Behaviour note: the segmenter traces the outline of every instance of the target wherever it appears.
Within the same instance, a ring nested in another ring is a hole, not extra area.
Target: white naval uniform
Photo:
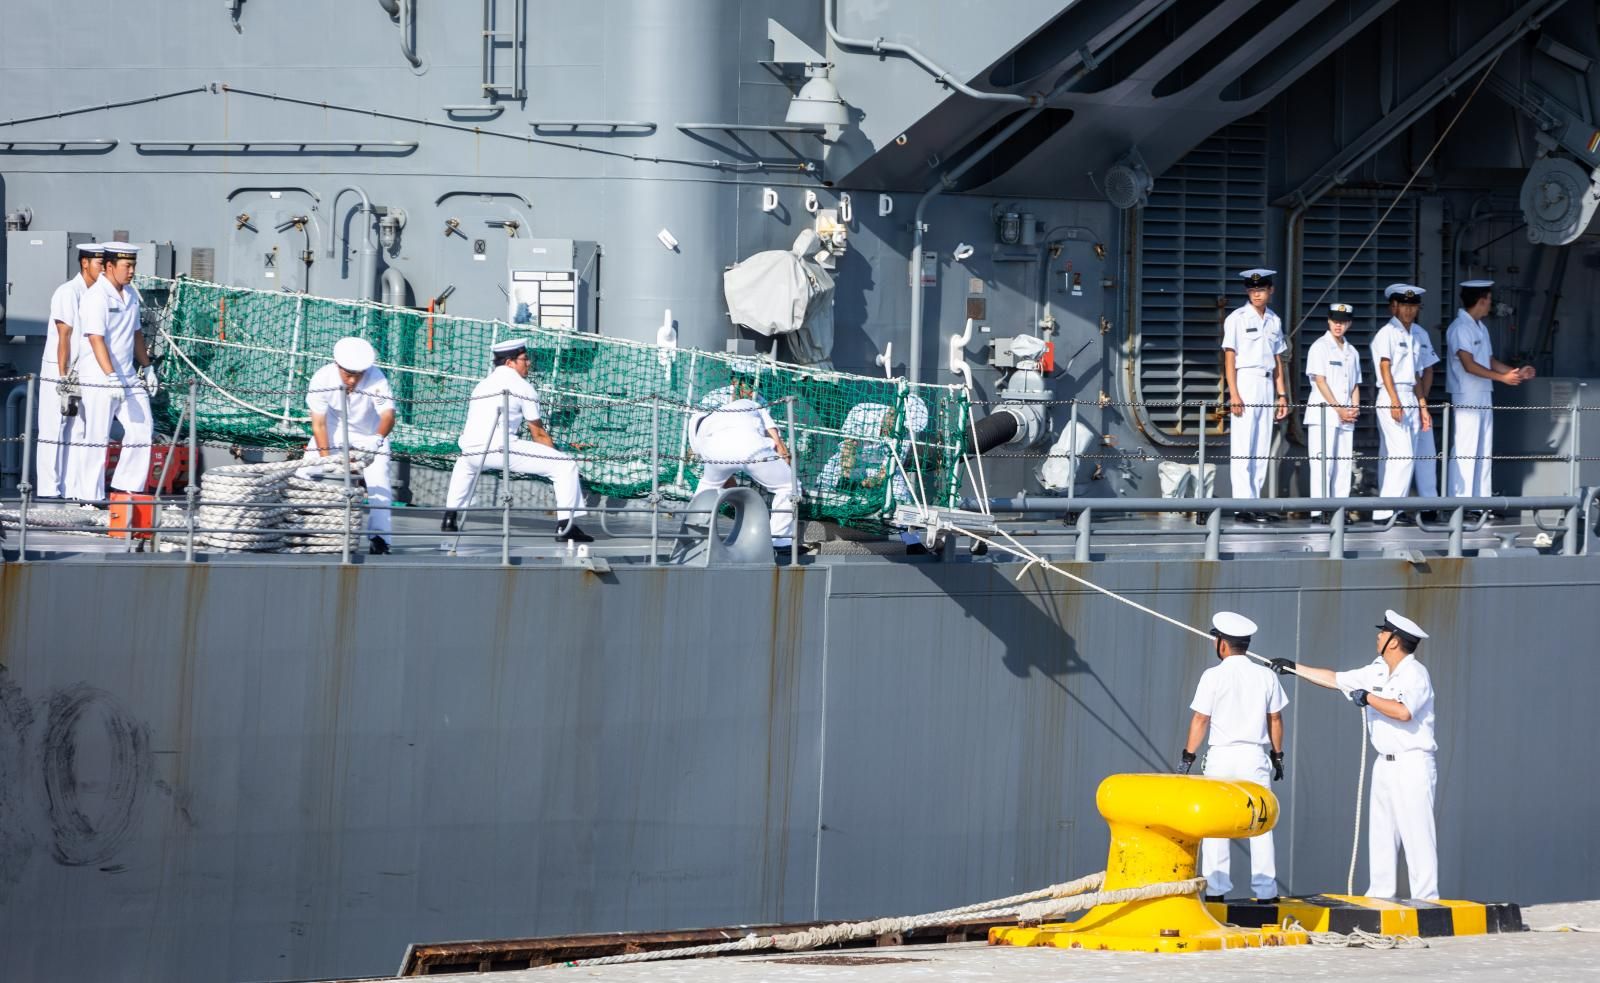
[[[59,286],[52,295],[49,319],[39,375],[37,422],[39,436],[35,454],[36,476],[34,494],[36,498],[65,498],[69,479],[68,464],[71,444],[81,439],[83,413],[70,417],[63,415],[64,404],[56,389],[61,376],[58,358],[59,336],[57,322],[68,325],[70,331],[67,367],[70,372],[75,366],[75,358],[79,344],[78,311],[81,299],[90,287],[79,273]]]
[[[688,422],[690,447],[704,461],[704,469],[695,492],[720,487],[738,472],[743,472],[772,494],[771,536],[775,545],[787,545],[792,537],[795,478],[793,468],[779,454],[770,433],[777,428],[764,404],[754,399],[745,398],[723,401],[718,407],[695,414]]]
[[[1415,436],[1415,451],[1416,459],[1413,478],[1418,496],[1425,497],[1439,497],[1439,476],[1438,453],[1435,436],[1439,422],[1435,420],[1429,430],[1423,431],[1419,429]],[[1430,334],[1417,322],[1413,322],[1410,331],[1417,355],[1417,385],[1421,386],[1421,375],[1425,369],[1438,364],[1441,360],[1432,343]],[[1425,400],[1432,393],[1424,392],[1420,397]]]
[[[391,453],[388,439],[378,434],[382,413],[394,411],[392,391],[384,373],[375,366],[368,368],[348,397],[350,442],[356,450],[376,452],[374,458],[362,472],[369,509],[368,536],[386,536],[391,532],[392,483],[390,475]],[[308,385],[306,405],[313,414],[324,415],[330,454],[343,450],[345,429],[339,390],[343,384],[337,364],[330,362],[315,372]],[[305,459],[318,461],[322,457],[313,440],[306,448]]]
[[[109,484],[113,490],[142,493],[148,484],[153,430],[149,393],[139,381],[133,339],[139,328],[140,296],[131,285],[119,291],[104,274],[85,293],[80,302],[75,336],[82,335],[74,345],[76,364],[83,391],[81,440],[70,456],[69,497],[92,502],[105,498],[105,459],[113,418],[122,424],[123,434],[118,464]],[[109,376],[102,370],[89,339],[94,336],[102,336],[114,371]]]
[[[1228,656],[1202,674],[1190,710],[1210,717],[1207,750],[1202,774],[1208,777],[1250,780],[1270,788],[1268,714],[1281,712],[1288,704],[1287,696],[1274,672],[1242,654]],[[1277,897],[1274,835],[1270,830],[1249,839],[1252,871],[1251,886],[1255,898]],[[1229,866],[1229,839],[1207,838],[1201,844],[1201,874],[1207,879],[1207,894],[1227,894],[1232,888]]]
[[[1303,421],[1307,429],[1308,453],[1311,474],[1310,491],[1313,497],[1349,497],[1352,479],[1352,447],[1354,423],[1343,423],[1316,384],[1316,377],[1322,377],[1341,408],[1353,405],[1352,398],[1362,380],[1360,353],[1352,342],[1335,340],[1331,333],[1326,333],[1308,349],[1306,373],[1311,384]]]
[[[1234,350],[1237,387],[1236,394],[1245,403],[1242,415],[1230,418],[1230,474],[1233,498],[1258,498],[1269,467],[1276,392],[1274,381],[1277,356],[1286,350],[1281,321],[1269,307],[1263,316],[1258,316],[1251,305],[1247,304],[1231,312],[1225,320],[1222,348]]]
[[[570,520],[585,515],[578,462],[568,453],[519,436],[525,421],[540,421],[541,407],[531,384],[508,365],[499,365],[474,388],[463,432],[458,443],[461,451],[452,471],[446,506],[450,511],[465,508],[477,474],[485,467],[497,469],[503,467],[507,421],[500,419],[504,393],[509,393],[510,466],[513,472],[543,476],[552,482],[559,519]]]
[[[1437,486],[1431,471],[1432,459],[1436,452],[1431,431],[1422,431],[1415,387],[1421,372],[1438,361],[1425,332],[1416,325],[1408,332],[1392,317],[1376,334],[1370,346],[1376,381],[1375,412],[1379,426],[1382,445],[1379,497],[1405,497],[1416,477],[1419,495],[1437,495]],[[1382,378],[1381,362],[1386,359],[1389,363],[1396,394],[1404,411],[1401,421],[1393,420],[1389,411],[1393,404]],[[1383,510],[1374,510],[1374,520],[1386,520],[1393,513]]]
[[[1428,670],[1411,654],[1399,661],[1392,674],[1381,656],[1363,668],[1335,673],[1336,682],[1344,689],[1365,688],[1370,694],[1401,702],[1412,713],[1409,722],[1396,721],[1368,706],[1364,711],[1373,747],[1379,756],[1373,768],[1369,812],[1369,883],[1366,896],[1390,899],[1397,896],[1396,847],[1404,850],[1409,876],[1410,898],[1433,900],[1438,898],[1438,870],[1434,808],[1436,782],[1433,691]]]
[[[1470,374],[1462,365],[1458,353],[1467,352],[1474,362],[1486,369],[1492,369],[1492,341],[1484,323],[1475,320],[1464,310],[1459,310],[1447,333],[1447,387],[1452,396],[1452,456],[1447,471],[1449,480],[1447,494],[1453,497],[1481,497],[1492,495],[1491,474],[1493,442],[1493,380]]]

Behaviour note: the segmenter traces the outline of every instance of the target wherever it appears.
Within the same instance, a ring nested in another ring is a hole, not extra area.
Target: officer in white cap
[[[1224,372],[1230,395],[1230,411],[1233,417],[1230,429],[1230,479],[1234,498],[1258,498],[1268,469],[1273,423],[1288,417],[1287,381],[1281,358],[1287,347],[1280,317],[1267,306],[1273,292],[1273,270],[1257,268],[1241,272],[1249,302],[1230,313],[1223,325]],[[1245,512],[1237,516],[1243,521],[1267,522],[1266,514]]]
[[[35,498],[65,498],[68,481],[68,462],[71,444],[81,438],[81,392],[78,388],[74,356],[77,339],[74,332],[81,300],[100,275],[103,263],[103,248],[98,244],[82,244],[77,247],[79,272],[55,289],[50,302],[50,325],[55,330],[47,335],[41,358],[37,420],[39,439],[36,456]]]
[[[691,449],[705,463],[695,492],[722,487],[741,471],[772,494],[771,541],[774,549],[788,549],[792,544],[796,480],[790,454],[764,402],[756,394],[752,376],[736,372],[729,398],[693,414],[687,423]]]
[[[1391,609],[1386,611],[1376,637],[1377,657],[1366,667],[1338,672],[1275,658],[1272,665],[1281,675],[1293,672],[1317,685],[1343,691],[1350,700],[1363,707],[1371,742],[1379,757],[1373,769],[1369,810],[1369,897],[1397,898],[1396,847],[1403,849],[1409,874],[1409,897],[1433,901],[1439,897],[1434,806],[1437,773],[1435,761],[1434,694],[1429,673],[1414,654],[1422,641],[1430,637],[1419,625]]]
[[[81,298],[78,311],[80,340],[74,344],[76,368],[83,388],[81,441],[76,442],[70,455],[69,496],[88,502],[105,498],[105,458],[113,420],[121,423],[123,434],[118,464],[109,484],[114,491],[142,493],[148,484],[153,433],[150,397],[156,379],[140,324],[140,300],[131,283],[136,270],[137,247],[125,242],[105,242],[102,274]]]
[[[1427,398],[1433,379],[1433,366],[1440,361],[1427,334],[1416,321],[1425,289],[1411,284],[1397,283],[1389,285],[1384,292],[1390,303],[1391,319],[1376,333],[1370,348],[1378,383],[1375,405],[1383,448],[1379,471],[1380,497],[1403,497],[1409,495],[1414,478],[1418,496],[1437,497],[1435,466],[1436,450]],[[1373,519],[1382,521],[1391,517],[1389,510],[1374,510]],[[1397,521],[1409,524],[1411,520],[1403,514]]]
[[[362,473],[369,507],[369,552],[378,555],[390,553],[392,486],[390,475],[391,454],[388,436],[397,422],[392,390],[384,372],[376,366],[376,353],[372,345],[362,338],[344,337],[333,346],[333,361],[318,369],[308,384],[306,399],[312,426],[312,441],[306,451],[306,460],[315,460],[344,449],[346,428],[352,448],[375,454]],[[348,406],[348,428],[343,411]]]
[[[1328,330],[1308,350],[1306,370],[1311,386],[1303,421],[1306,428],[1311,479],[1310,490],[1313,497],[1348,497],[1351,489],[1353,432],[1360,408],[1361,358],[1354,345],[1345,337],[1353,318],[1353,306],[1335,302],[1328,309]],[[1313,514],[1313,521],[1325,521],[1321,512]]]
[[[474,388],[459,446],[462,452],[453,468],[442,526],[444,532],[459,531],[459,510],[468,506],[478,475],[484,467],[502,467],[506,433],[516,435],[526,428],[531,440],[513,435],[510,444],[510,462],[513,472],[540,475],[552,481],[560,523],[556,537],[559,542],[593,542],[593,538],[577,526],[575,520],[585,514],[578,461],[557,447],[543,424],[538,398],[527,378],[532,363],[523,339],[512,339],[493,345],[493,370]],[[501,417],[509,395],[509,422]]]
[[[1289,700],[1274,673],[1246,655],[1257,626],[1252,620],[1233,612],[1224,611],[1214,614],[1211,631],[1219,664],[1203,672],[1190,708],[1193,712],[1179,772],[1187,775],[1203,740],[1209,741],[1203,773],[1208,777],[1250,780],[1265,785],[1283,778],[1283,711]],[[1229,839],[1204,839],[1201,846],[1201,872],[1207,882],[1207,900],[1220,901],[1232,888],[1229,866]],[[1254,897],[1265,900],[1278,897],[1273,834],[1269,831],[1249,839]]]
[[[1484,497],[1492,494],[1491,474],[1493,441],[1493,383],[1515,386],[1536,376],[1532,366],[1515,368],[1494,357],[1489,331],[1483,322],[1493,306],[1493,281],[1481,279],[1463,281],[1460,285],[1461,307],[1447,331],[1447,386],[1453,400],[1452,433],[1452,456],[1447,468],[1448,482],[1447,494],[1453,497]]]

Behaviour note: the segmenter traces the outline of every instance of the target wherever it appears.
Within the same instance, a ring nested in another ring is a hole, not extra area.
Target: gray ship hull
[[[4,566],[0,743],[0,943],[14,979],[277,979],[391,973],[409,942],[853,917],[927,910],[1023,890],[1102,867],[1108,838],[1092,800],[1105,774],[1169,769],[1183,735],[1188,697],[1211,655],[1172,628],[1036,570],[1014,584],[1017,564],[828,563],[798,571],[620,570],[604,577],[569,570],[259,564],[61,563]],[[1261,621],[1258,651],[1350,667],[1370,658],[1373,618],[1392,604],[1436,630],[1424,654],[1438,692],[1441,888],[1446,896],[1543,902],[1600,895],[1592,822],[1600,810],[1599,726],[1589,706],[1600,683],[1587,639],[1600,634],[1593,559],[1540,557],[1523,560],[1122,562],[1092,567],[1096,580],[1191,624],[1219,605],[1237,607]],[[1354,818],[1359,717],[1331,692],[1291,690],[1278,869],[1286,892],[1342,891]],[[96,596],[97,618],[73,617],[62,598]]]

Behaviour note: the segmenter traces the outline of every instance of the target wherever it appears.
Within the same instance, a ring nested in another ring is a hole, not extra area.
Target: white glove
[[[157,393],[159,386],[157,374],[154,365],[146,365],[140,371],[140,381],[149,395],[153,397]]]

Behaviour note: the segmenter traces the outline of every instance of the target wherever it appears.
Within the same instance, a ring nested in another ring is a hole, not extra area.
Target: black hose
[[[971,443],[975,438],[977,453],[984,453],[1009,442],[1016,436],[1019,426],[1019,419],[1011,413],[1003,410],[992,413],[975,423],[973,429],[975,434],[969,435],[968,454],[972,453]]]

